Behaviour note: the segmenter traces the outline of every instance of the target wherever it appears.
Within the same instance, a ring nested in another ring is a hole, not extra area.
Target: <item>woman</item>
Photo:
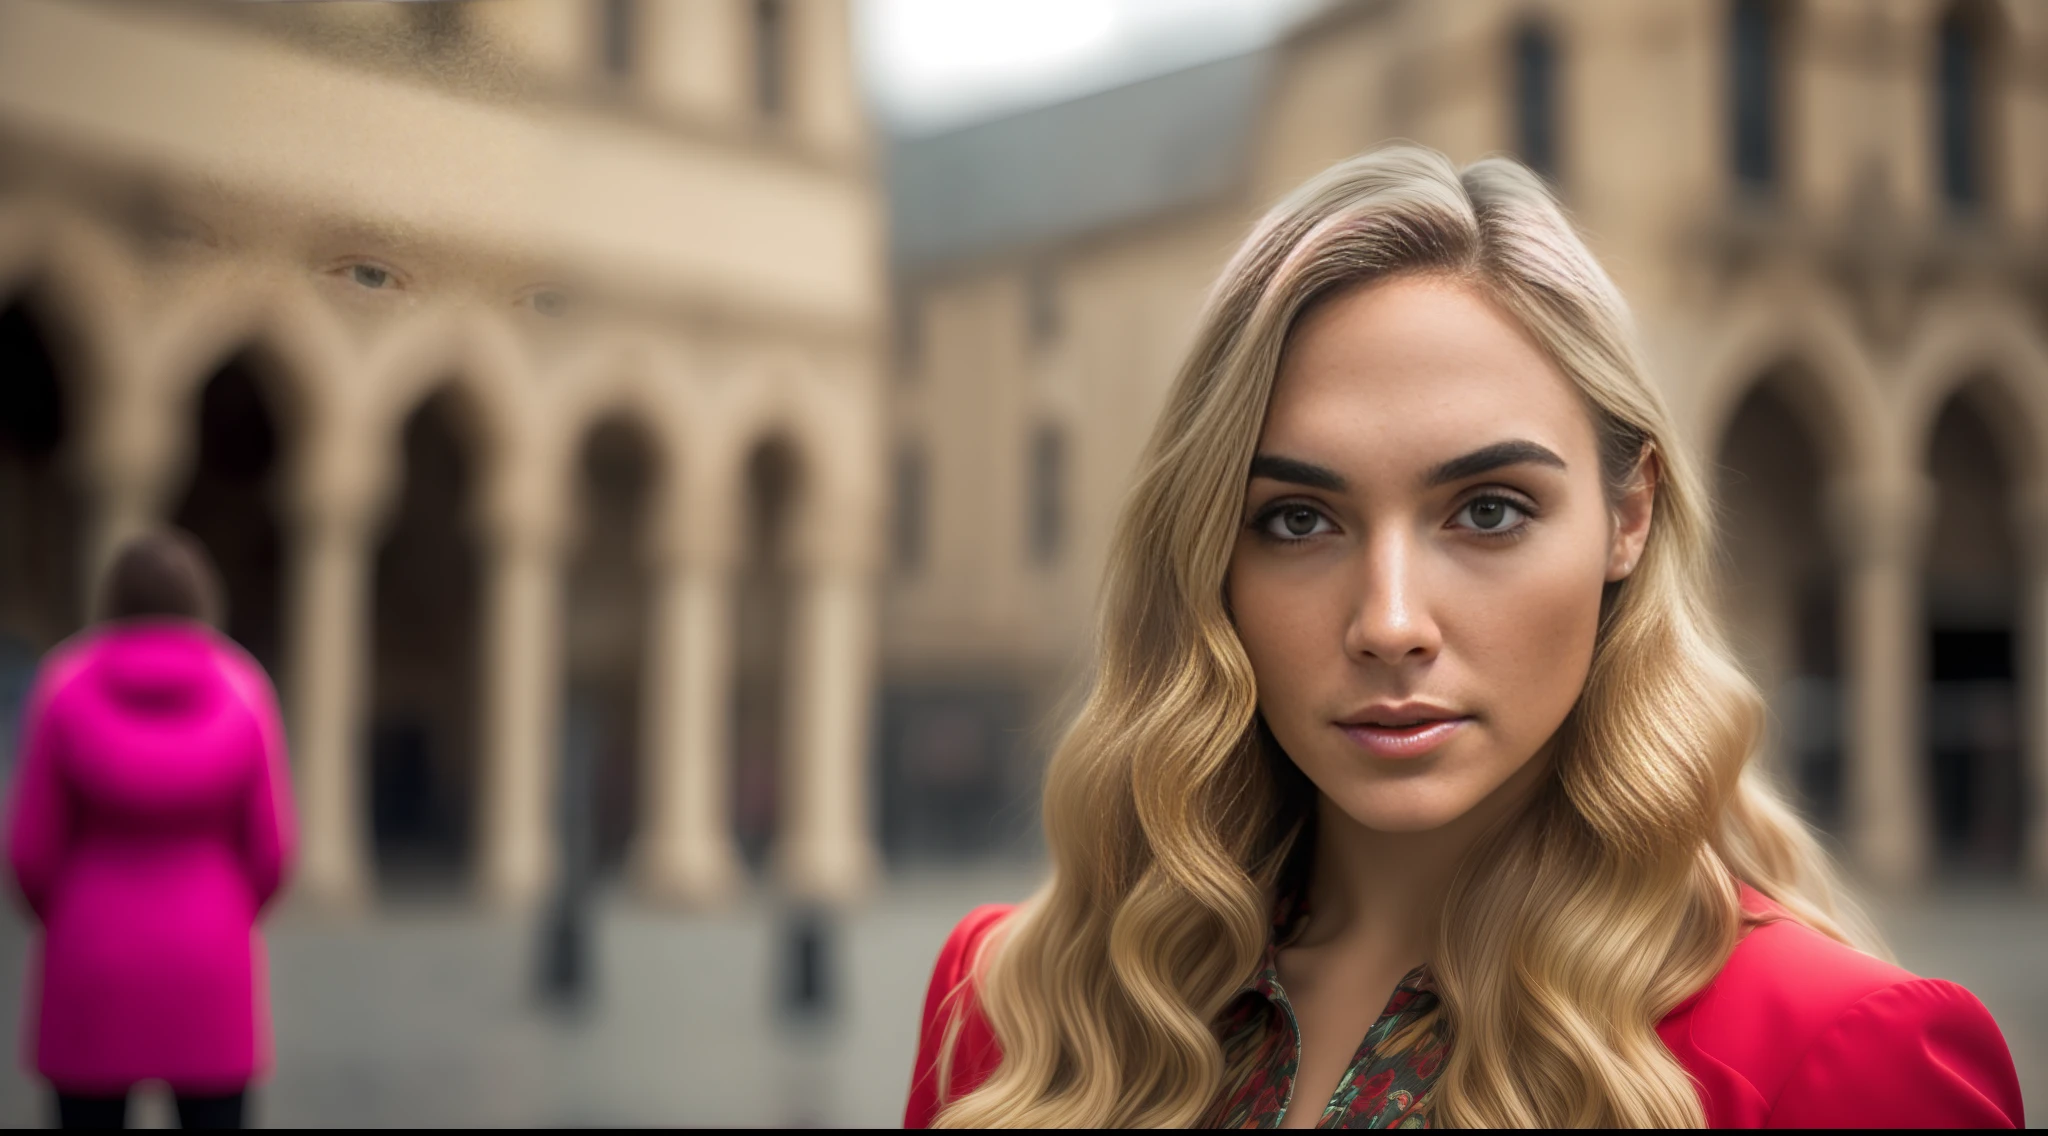
[[[1021,908],[976,910],[947,942],[930,986],[908,1124],[1289,1127],[2020,1123],[2017,1079],[1997,1026],[1969,993],[1878,961],[1874,937],[1836,895],[1826,857],[1750,764],[1763,716],[1758,695],[1730,663],[1706,608],[1709,526],[1701,483],[1634,348],[1621,299],[1536,178],[1508,160],[1455,168],[1434,152],[1399,146],[1343,163],[1315,179],[1266,216],[1222,275],[1148,449],[1113,546],[1091,696],[1048,771],[1044,811],[1052,878]]]
[[[164,531],[127,545],[112,567],[103,601],[108,622],[60,646],[45,662],[30,695],[10,813],[9,856],[15,879],[43,932],[30,973],[23,1050],[54,1089],[58,1122],[65,1127],[122,1127],[130,1088],[146,1078],[169,1083],[184,1127],[241,1127],[245,1087],[270,1062],[267,993],[258,915],[284,879],[294,832],[284,741],[271,685],[259,665],[208,625],[218,615],[218,585],[201,547],[189,536]]]

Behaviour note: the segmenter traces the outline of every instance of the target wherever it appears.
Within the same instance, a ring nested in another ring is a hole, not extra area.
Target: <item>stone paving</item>
[[[270,927],[279,1067],[258,1100],[258,1120],[280,1126],[675,1125],[891,1125],[898,1121],[930,961],[951,924],[977,903],[1021,898],[1033,882],[1026,872],[992,871],[904,875],[839,927],[834,954],[838,1012],[828,1025],[793,1022],[780,995],[787,912],[765,897],[713,916],[666,917],[617,901],[600,905],[597,991],[587,1013],[567,1018],[540,1005],[532,994],[537,928],[451,906],[396,907],[368,921],[334,924],[287,911]],[[1999,1017],[2019,1065],[2034,1124],[2043,1124],[2048,1100],[2048,899],[1995,890],[1963,890],[1877,908],[1906,965],[1969,985]],[[8,1069],[0,1074],[0,1126],[39,1123],[42,1094],[14,1060],[26,931],[10,916],[0,928],[0,1027],[5,1027]],[[135,1119],[152,1127],[169,1119],[165,1102],[145,1092]]]

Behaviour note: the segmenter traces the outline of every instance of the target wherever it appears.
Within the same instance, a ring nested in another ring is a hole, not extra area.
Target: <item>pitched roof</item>
[[[1241,186],[1249,164],[1253,130],[1273,52],[1263,49],[1197,65],[1092,94],[925,137],[893,140],[889,145],[887,173],[892,258],[899,270],[911,273],[1074,237],[1226,196]]]

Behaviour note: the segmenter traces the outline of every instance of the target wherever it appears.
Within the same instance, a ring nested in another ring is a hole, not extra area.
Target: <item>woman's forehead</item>
[[[1469,285],[1438,278],[1402,278],[1351,292],[1320,306],[1296,328],[1282,362],[1260,440],[1260,450],[1320,462],[1368,462],[1375,467],[1426,468],[1480,447],[1512,439],[1530,440],[1571,459],[1591,455],[1596,444],[1591,421],[1576,389],[1512,317]]]

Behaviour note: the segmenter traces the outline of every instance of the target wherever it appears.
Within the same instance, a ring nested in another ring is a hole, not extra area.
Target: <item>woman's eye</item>
[[[402,286],[400,278],[393,270],[373,262],[358,261],[338,266],[331,271],[335,274],[366,290],[396,290]]]
[[[551,319],[563,318],[570,313],[572,306],[571,298],[565,289],[544,287],[535,289],[527,293],[521,298],[520,303],[538,315]]]
[[[1267,535],[1283,540],[1300,540],[1320,534],[1331,529],[1328,519],[1317,509],[1304,505],[1286,505],[1270,511],[1264,517],[1263,528]]]
[[[1503,497],[1489,496],[1477,498],[1467,503],[1459,512],[1458,516],[1464,523],[1460,526],[1485,534],[1501,534],[1518,529],[1529,517],[1528,511],[1518,503]]]

